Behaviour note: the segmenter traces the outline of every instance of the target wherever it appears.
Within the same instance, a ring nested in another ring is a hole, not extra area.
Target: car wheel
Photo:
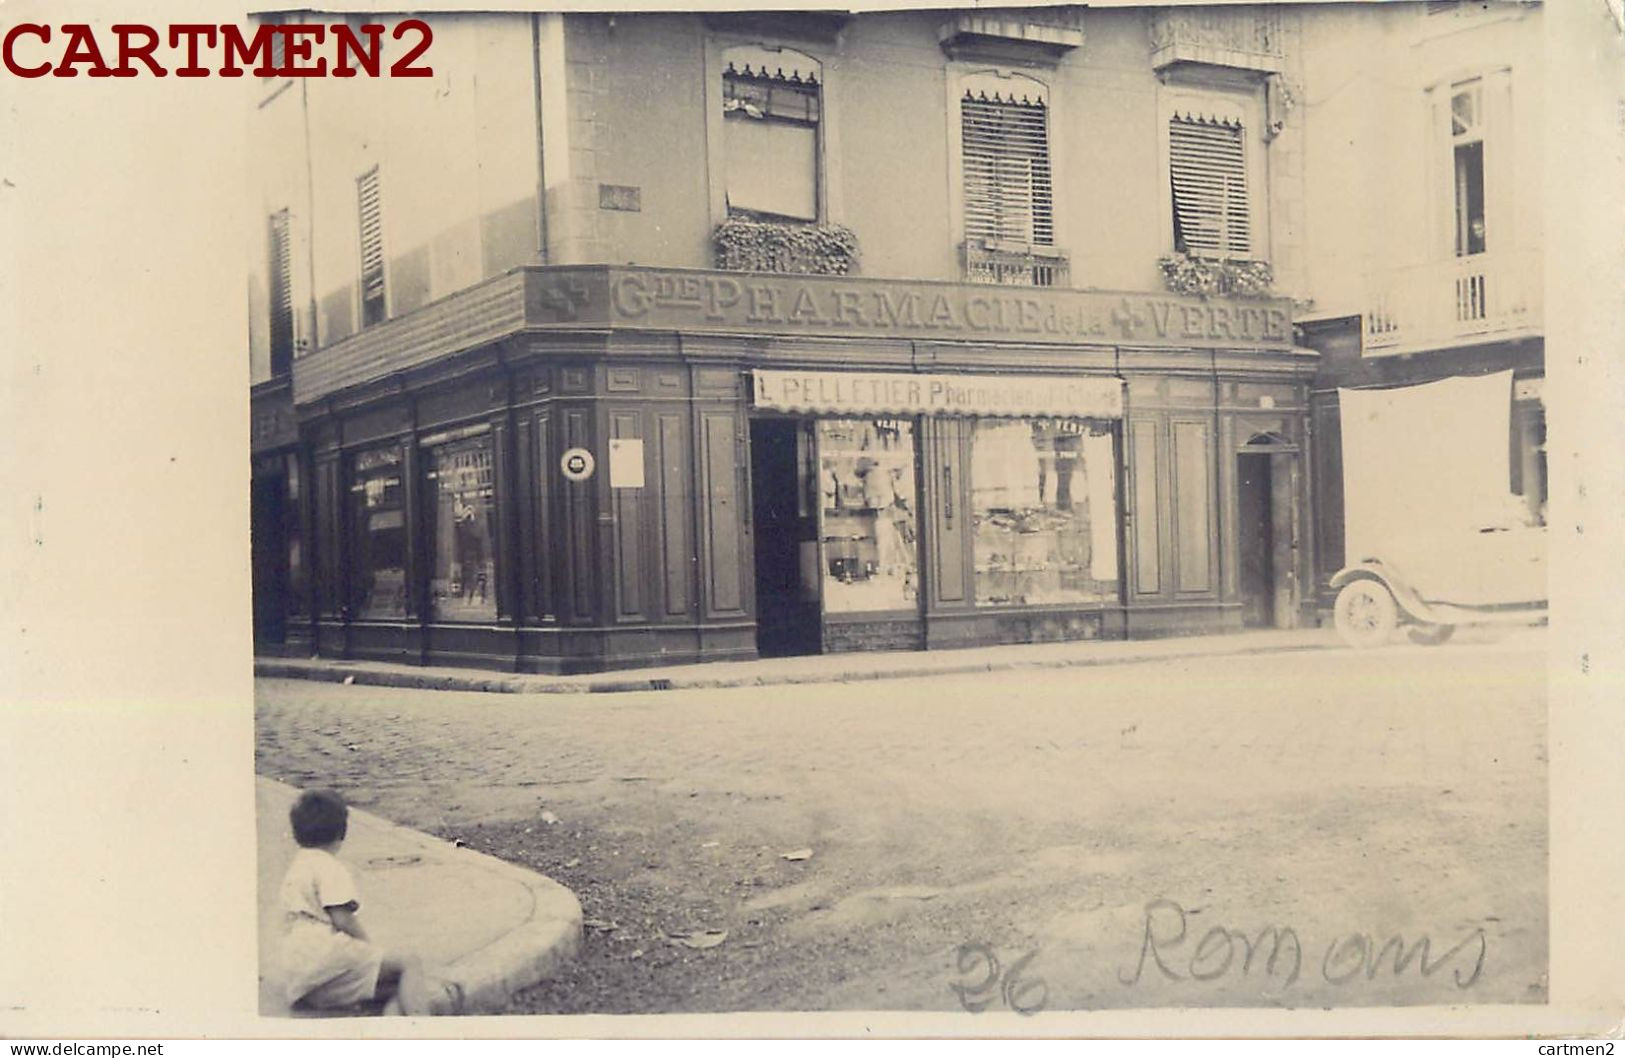
[[[1408,627],[1407,634],[1411,642],[1422,645],[1434,646],[1442,644],[1449,640],[1453,635],[1456,626],[1448,624],[1416,624]]]
[[[1360,579],[1347,584],[1337,596],[1334,612],[1335,625],[1341,637],[1352,647],[1363,648],[1379,646],[1387,642],[1397,625],[1397,608],[1392,595],[1381,582],[1371,579]]]

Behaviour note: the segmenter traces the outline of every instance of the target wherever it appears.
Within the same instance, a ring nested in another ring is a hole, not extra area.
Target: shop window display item
[[[916,608],[918,604],[918,553],[915,502],[917,492],[913,422],[905,420],[823,420],[818,430],[820,517],[823,558],[823,595],[825,612],[868,612]]]
[[[974,535],[976,604],[986,606],[1026,606],[1108,602],[1116,598],[1115,523],[1115,473],[1110,426],[1079,420],[980,420],[974,425],[971,470]]]
[[[468,621],[493,620],[497,617],[493,538],[494,496],[492,455],[488,438],[480,437],[432,448],[427,465],[428,490],[434,507],[430,592],[435,620]]]
[[[409,600],[405,570],[406,544],[402,454],[398,446],[359,452],[352,458],[350,486],[355,557],[354,612],[357,617],[395,619],[409,615]]]

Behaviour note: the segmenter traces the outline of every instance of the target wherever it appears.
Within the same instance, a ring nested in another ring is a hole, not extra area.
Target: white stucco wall
[[[1487,182],[1499,176],[1510,183],[1487,191],[1492,196],[1489,249],[1493,254],[1537,252],[1541,246],[1542,40],[1540,7],[1505,2],[1483,10],[1469,3],[1462,12],[1425,16],[1421,4],[1328,5],[1304,20],[1303,46],[1305,82],[1306,293],[1314,304],[1307,317],[1356,315],[1366,308],[1367,277],[1381,271],[1443,260],[1450,255],[1439,214],[1448,194],[1449,157],[1429,125],[1427,87],[1505,69],[1509,71],[1511,120],[1490,130],[1486,145]]]
[[[251,110],[251,198],[264,215],[286,204],[295,213],[294,296],[298,336],[327,344],[354,332],[359,316],[359,224],[356,180],[375,164],[379,168],[389,315],[400,314],[514,266],[540,259],[536,209],[539,176],[534,55],[529,14],[477,14],[433,19],[433,41],[423,60],[434,68],[432,78],[326,78],[280,83],[281,94]],[[256,380],[269,373],[264,221],[250,249],[251,347]],[[385,56],[399,55],[403,45],[389,42]]]

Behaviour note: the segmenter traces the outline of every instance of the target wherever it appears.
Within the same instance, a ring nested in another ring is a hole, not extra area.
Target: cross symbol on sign
[[[541,304],[552,311],[556,320],[563,321],[575,321],[579,315],[578,309],[585,306],[589,299],[588,290],[579,282],[567,280],[561,283],[544,287],[540,292],[539,299]]]
[[[1131,336],[1146,324],[1146,317],[1141,313],[1137,311],[1129,299],[1125,298],[1111,311],[1111,319],[1126,336]]]

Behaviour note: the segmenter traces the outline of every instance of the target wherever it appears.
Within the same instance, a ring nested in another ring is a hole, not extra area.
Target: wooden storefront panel
[[[316,603],[318,614],[325,617],[337,617],[343,604],[340,542],[342,535],[342,503],[344,496],[342,489],[338,452],[320,454],[315,461],[315,488],[318,531],[315,535]]]
[[[375,445],[410,432],[413,427],[412,412],[406,404],[397,402],[352,413],[342,421],[342,437],[345,448],[349,449],[359,445]]]
[[[734,410],[699,411],[702,477],[701,490],[707,501],[702,505],[703,553],[707,591],[706,617],[736,616],[745,614],[742,570],[746,558],[741,522],[741,416]]]
[[[967,605],[966,544],[967,491],[963,454],[967,420],[926,418],[923,422],[927,468],[927,492],[925,509],[930,512],[931,531],[927,538],[930,544],[934,602],[955,605]]]
[[[406,618],[420,622],[432,612],[428,596],[428,571],[434,567],[429,553],[431,536],[427,522],[430,514],[424,499],[423,457],[419,446],[406,439],[400,445],[402,452],[403,502],[406,537],[404,570],[407,589]]]
[[[1134,588],[1134,595],[1156,595],[1162,593],[1160,541],[1162,536],[1158,495],[1160,422],[1153,418],[1135,418],[1128,425],[1130,451],[1129,472],[1133,498],[1131,511]]]
[[[558,466],[548,465],[544,472],[558,480],[563,500],[566,546],[563,566],[570,604],[563,617],[572,624],[592,623],[595,616],[594,592],[596,587],[594,573],[600,563],[595,534],[595,507],[592,481],[572,482],[564,480]],[[570,407],[562,411],[563,449],[574,447],[592,448],[591,412],[586,408]]]
[[[1218,539],[1222,555],[1219,583],[1220,598],[1229,603],[1239,599],[1239,471],[1237,459],[1237,418],[1233,413],[1220,412],[1216,446]]]
[[[493,423],[492,434],[495,522],[494,542],[496,561],[495,595],[498,620],[513,619],[518,612],[518,564],[516,560],[517,543],[514,528],[517,509],[514,492],[513,435],[504,416]]]
[[[643,542],[645,489],[614,488],[606,479],[614,523],[613,537],[616,620],[622,622],[645,620]],[[642,440],[641,416],[639,411],[619,409],[609,412],[609,438],[616,440]],[[608,478],[610,472],[607,451],[598,472]]]
[[[660,517],[659,526],[660,552],[663,577],[664,614],[668,617],[686,617],[691,613],[690,587],[694,563],[691,543],[689,538],[690,514],[689,461],[686,457],[684,416],[676,413],[661,412],[656,417],[657,428],[654,457],[658,467]]]
[[[1217,530],[1212,515],[1212,470],[1213,460],[1211,424],[1206,421],[1175,420],[1171,424],[1173,458],[1174,496],[1175,582],[1178,593],[1207,593],[1213,588],[1211,553]]]
[[[520,420],[518,444],[521,455],[518,472],[523,485],[518,492],[522,506],[519,551],[521,593],[523,598],[521,613],[525,619],[554,620],[558,611],[553,587],[557,582],[556,563],[559,550],[556,546],[556,530],[551,521],[552,497],[550,482],[554,471],[553,450],[550,434],[553,418],[547,411],[524,415]]]
[[[1317,604],[1329,608],[1335,595],[1329,587],[1330,578],[1346,563],[1343,517],[1343,492],[1340,408],[1337,391],[1315,392],[1311,398],[1311,428],[1315,442],[1312,454],[1312,501],[1310,505],[1313,521],[1312,545],[1315,562],[1313,589]]]

